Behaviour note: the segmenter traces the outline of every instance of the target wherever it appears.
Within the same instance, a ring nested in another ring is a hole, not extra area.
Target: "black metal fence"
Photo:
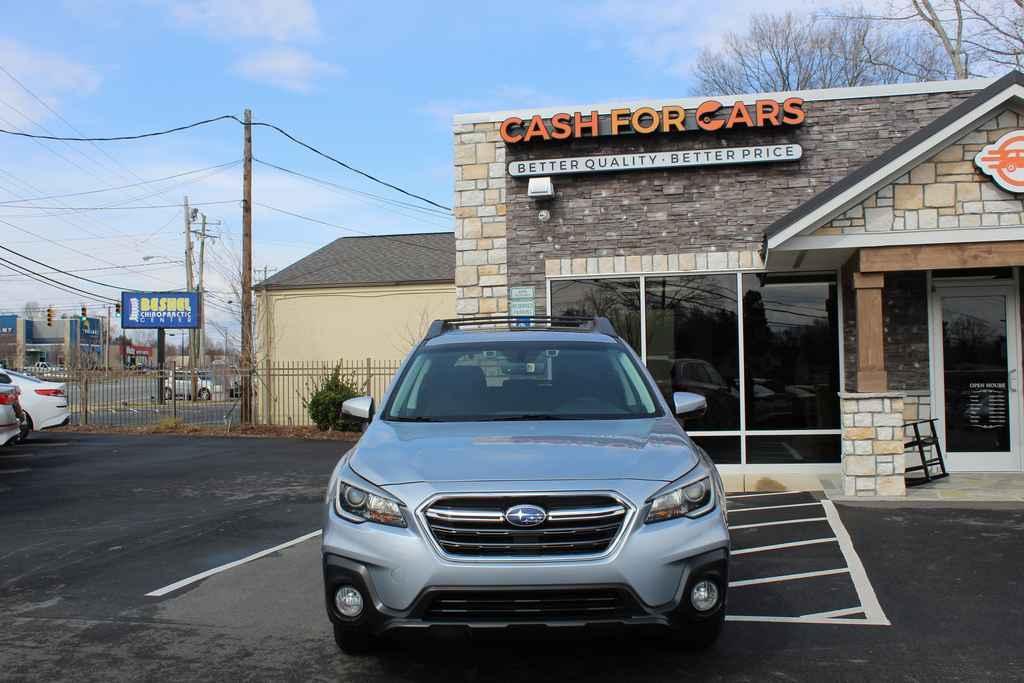
[[[65,383],[72,424],[126,427],[181,423],[232,426],[241,424],[242,371],[239,367],[215,366],[196,369],[168,367],[162,369],[134,370],[70,369],[44,374],[34,373],[42,379]],[[308,402],[319,387],[337,371],[341,379],[354,387],[357,392],[372,395],[379,403],[388,385],[398,368],[400,362],[365,359],[360,361],[304,362],[261,365],[250,370],[252,393],[252,424],[267,425],[308,426],[313,424],[308,413]]]

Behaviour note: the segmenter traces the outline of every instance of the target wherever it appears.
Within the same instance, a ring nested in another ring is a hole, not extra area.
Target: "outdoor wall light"
[[[528,198],[537,200],[553,199],[555,194],[552,179],[549,177],[534,177],[529,179],[528,188]]]

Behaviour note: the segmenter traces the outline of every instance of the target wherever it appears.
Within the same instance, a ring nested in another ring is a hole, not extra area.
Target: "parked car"
[[[485,319],[436,321],[406,360],[378,407],[370,396],[345,401],[342,412],[366,424],[360,440],[340,459],[329,482],[323,523],[322,560],[326,605],[337,645],[345,652],[366,652],[379,636],[394,629],[439,626],[463,628],[558,627],[604,624],[660,627],[676,643],[705,648],[717,639],[724,623],[730,541],[722,480],[708,455],[690,439],[675,416],[699,415],[707,406],[703,396],[677,391],[667,402],[638,356],[603,317],[590,320],[525,321],[528,328],[475,330]]]
[[[5,370],[0,372],[0,385],[15,385],[21,390],[20,401],[21,409],[25,412],[21,439],[26,440],[33,429],[38,431],[54,427],[63,426],[71,422],[65,384],[42,380],[27,374]]]
[[[225,394],[225,387],[207,371],[198,371],[196,379],[196,393],[199,400],[210,400],[214,397],[223,398]],[[185,371],[174,371],[174,390],[178,397],[192,400],[192,392],[193,380],[192,373]],[[168,401],[173,399],[170,377],[165,377],[163,383],[163,392],[164,400]]]
[[[12,443],[20,437],[21,431],[21,423],[17,412],[18,396],[18,388],[13,385],[0,385],[0,446]]]

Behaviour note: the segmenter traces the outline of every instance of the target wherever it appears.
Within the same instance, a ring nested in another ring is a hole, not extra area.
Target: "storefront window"
[[[839,389],[836,290],[835,279],[783,274],[751,274],[743,276],[744,341],[746,351],[746,407],[747,429],[816,429],[837,427],[839,423]]]
[[[693,431],[738,429],[740,425],[737,286],[735,274],[647,278],[645,290],[646,302],[647,351],[646,362],[661,391],[670,402],[672,393],[678,391],[698,393],[706,397],[709,409],[703,418],[688,420],[686,426]]]
[[[602,315],[609,318],[626,340],[640,353],[641,334],[645,335],[645,363],[670,404],[673,391],[688,391],[706,396],[709,410],[703,418],[686,420],[684,427],[718,464],[833,463],[840,462],[838,295],[835,274],[812,275],[788,273],[727,274],[650,276],[633,279],[556,280],[550,282],[552,315]],[[644,295],[642,318],[640,306],[641,284]]]
[[[595,279],[593,280],[559,280],[551,282],[551,314],[557,316],[603,316],[610,320],[618,332],[637,353],[641,353],[640,308],[640,279]]]

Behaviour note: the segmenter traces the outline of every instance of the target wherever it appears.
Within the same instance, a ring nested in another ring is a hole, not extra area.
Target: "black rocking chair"
[[[906,476],[906,486],[914,486],[929,483],[935,480],[949,476],[944,461],[941,447],[937,435],[936,426],[937,418],[928,419],[905,423],[904,428],[913,428],[913,439],[905,442],[905,449],[915,449],[920,457],[921,464],[904,468],[907,475],[913,472],[921,471],[924,476]],[[930,426],[930,433],[922,435],[920,426],[926,424]],[[935,455],[929,459],[926,449],[932,446],[935,450]],[[932,474],[931,468],[938,466],[939,474]]]

